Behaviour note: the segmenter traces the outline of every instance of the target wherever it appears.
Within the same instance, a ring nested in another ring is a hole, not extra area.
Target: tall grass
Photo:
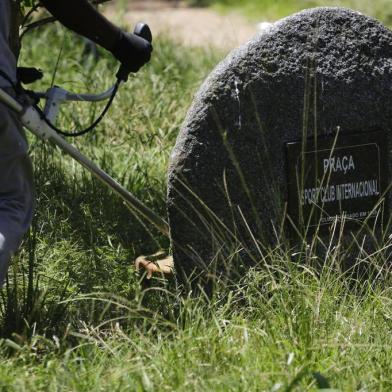
[[[169,246],[166,239],[131,215],[117,198],[60,152],[30,137],[31,154],[35,165],[37,192],[37,209],[34,224],[10,272],[8,286],[2,293],[0,310],[1,330],[0,391],[108,391],[177,390],[190,391],[220,390],[273,391],[310,390],[333,388],[340,390],[388,390],[392,387],[389,375],[391,359],[391,284],[388,266],[385,262],[390,245],[389,238],[376,254],[361,254],[358,261],[378,268],[372,279],[360,280],[341,269],[342,254],[338,239],[322,257],[311,247],[292,253],[282,245],[263,254],[262,262],[247,270],[234,282],[217,279],[214,296],[183,297],[175,281],[153,280],[148,287],[143,287],[131,264],[135,256]],[[155,57],[151,65],[123,89],[109,115],[95,132],[75,142],[78,147],[161,215],[165,215],[166,167],[170,152],[195,88],[218,60],[220,54],[184,49],[162,39],[156,45]],[[61,44],[64,48],[55,83],[76,90],[100,90],[110,85],[117,65],[103,53],[99,63],[81,61],[82,44],[61,30],[53,27],[28,36],[23,54],[23,64],[39,66],[49,71],[38,89],[48,85],[57,60],[56,52]],[[80,104],[66,108],[61,119],[63,128],[88,122],[99,109]],[[51,48],[43,54],[42,47]]]
[[[0,364],[2,386],[24,389],[45,390],[57,389],[79,391],[116,389],[121,391],[134,390],[287,390],[315,390],[328,387],[340,390],[387,390],[391,387],[389,376],[391,338],[390,333],[390,291],[384,283],[360,284],[337,272],[333,256],[318,275],[303,259],[301,264],[287,263],[287,258],[278,251],[267,257],[274,274],[258,268],[250,270],[236,286],[217,292],[213,300],[180,298],[174,294],[162,292],[163,297],[167,296],[166,305],[174,307],[173,317],[161,317],[160,313],[136,306],[135,302],[111,297],[110,305],[123,307],[132,323],[127,327],[115,322],[96,325],[85,323],[75,333],[79,343],[75,348],[62,348],[60,339],[35,336],[29,345],[16,344],[12,346],[19,354]],[[100,298],[106,303],[109,298]]]
[[[109,292],[129,298],[133,297],[140,277],[133,271],[133,260],[142,253],[151,253],[158,248],[168,249],[169,243],[155,229],[132,215],[118,198],[67,157],[52,147],[29,136],[31,154],[35,169],[37,204],[34,224],[9,276],[8,295],[4,292],[2,321],[4,336],[9,336],[13,332],[31,334],[32,329],[40,333],[51,332],[57,324],[59,334],[74,320],[99,318],[100,309],[91,310],[90,304],[59,306],[61,319],[56,322],[51,305],[84,293],[97,292]],[[211,52],[198,55],[192,51],[175,47],[163,38],[158,44],[159,48],[151,65],[129,81],[120,92],[109,114],[95,131],[83,138],[73,141],[81,150],[161,216],[166,215],[166,170],[168,158],[180,125],[192,98],[192,93],[220,56]],[[101,51],[99,61],[82,58],[83,42],[57,25],[34,32],[25,38],[22,60],[23,65],[39,67],[45,71],[45,79],[33,88],[39,91],[49,87],[61,48],[62,54],[59,60],[55,83],[73,91],[101,92],[114,83],[118,65],[105,53]],[[101,111],[101,106],[86,103],[65,106],[59,124],[64,128],[79,128],[88,124]],[[48,48],[48,53],[42,53],[42,47]]]

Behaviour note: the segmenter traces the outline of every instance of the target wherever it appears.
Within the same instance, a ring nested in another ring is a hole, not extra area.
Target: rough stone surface
[[[319,135],[333,134],[339,126],[342,133],[392,129],[392,32],[376,21],[351,10],[339,8],[318,8],[303,11],[276,23],[242,47],[232,52],[210,75],[197,94],[179,135],[171,159],[168,188],[168,210],[176,268],[188,274],[195,268],[199,270],[209,266],[217,254],[230,255],[233,235],[240,239],[243,245],[258,240],[261,244],[273,244],[279,238],[278,229],[283,216],[287,194],[285,142],[301,139],[305,127],[310,136],[316,128]],[[309,125],[304,125],[304,117],[309,119]],[[305,97],[311,102],[308,110]]]

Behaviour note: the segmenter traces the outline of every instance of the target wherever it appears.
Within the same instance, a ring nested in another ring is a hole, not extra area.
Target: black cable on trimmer
[[[53,124],[50,121],[45,115],[41,108],[38,107],[38,105],[35,105],[35,109],[40,113],[41,117],[49,127],[55,131],[63,136],[68,137],[77,137],[82,136],[88,133],[98,126],[101,122],[107,113],[111,106],[118,91],[120,83],[120,80],[117,80],[113,88],[113,91],[104,109],[100,115],[90,126],[83,130],[79,131],[65,131],[57,127]]]

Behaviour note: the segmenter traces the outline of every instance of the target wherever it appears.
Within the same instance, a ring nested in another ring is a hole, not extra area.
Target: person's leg
[[[0,104],[0,286],[2,285],[6,276],[12,254],[16,252],[20,245],[23,236],[29,228],[33,213],[34,195],[33,174],[31,162],[27,152],[28,148],[24,133],[21,125],[17,117],[7,108]]]

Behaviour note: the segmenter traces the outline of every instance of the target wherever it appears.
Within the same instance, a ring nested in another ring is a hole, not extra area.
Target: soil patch
[[[107,5],[104,12],[110,18],[119,20],[122,24],[126,24],[132,26],[139,21],[144,21],[149,24],[155,36],[163,34],[188,46],[205,47],[216,47],[221,49],[228,50],[239,46],[253,37],[257,32],[257,25],[251,23],[244,18],[237,14],[232,14],[222,15],[214,11],[207,8],[199,8],[189,7],[178,1],[148,1],[131,1],[126,4],[115,3]]]

